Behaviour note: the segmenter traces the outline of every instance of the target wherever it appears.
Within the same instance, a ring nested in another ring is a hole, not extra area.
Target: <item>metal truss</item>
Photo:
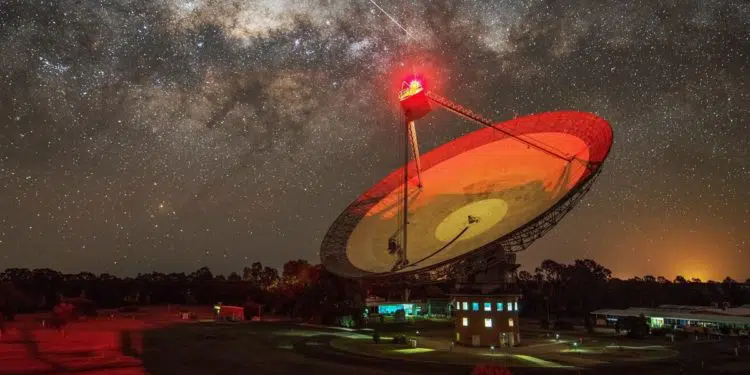
[[[464,278],[483,272],[495,267],[512,267],[516,265],[516,253],[525,250],[536,240],[542,237],[563,219],[580,201],[590,189],[602,169],[598,168],[595,172],[588,176],[576,189],[572,190],[557,203],[548,210],[524,226],[476,250],[462,256],[434,266],[412,272],[375,274],[360,270],[349,263],[345,251],[341,251],[346,245],[349,233],[345,228],[347,221],[352,228],[362,217],[352,214],[353,210],[346,209],[338,218],[325,238],[321,253],[321,259],[329,265],[334,267],[333,272],[359,278],[367,284],[380,285],[408,285],[437,283]]]
[[[582,183],[578,189],[573,190],[550,209],[527,224],[503,237],[461,257],[448,261],[448,264],[439,264],[431,268],[420,270],[414,273],[401,275],[399,274],[365,277],[365,283],[392,285],[397,284],[422,284],[440,282],[465,278],[475,274],[484,272],[495,267],[501,267],[514,268],[516,260],[516,253],[525,250],[536,240],[542,237],[563,219],[580,201],[590,189],[602,169],[600,167]]]

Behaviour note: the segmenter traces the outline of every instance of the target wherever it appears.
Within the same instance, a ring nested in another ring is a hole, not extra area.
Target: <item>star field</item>
[[[134,0],[8,0],[0,10],[0,166],[0,267],[53,268],[68,272],[85,270],[126,275],[153,271],[190,271],[204,265],[221,274],[236,271],[256,260],[276,267],[294,257],[316,261],[320,241],[329,224],[358,194],[399,165],[397,111],[391,86],[392,73],[404,67],[426,68],[442,94],[498,120],[541,111],[573,109],[597,113],[611,122],[616,139],[603,173],[586,199],[554,230],[519,258],[527,269],[547,258],[563,261],[590,256],[622,276],[651,274],[721,279],[726,275],[745,280],[750,258],[750,4],[743,1],[570,1],[377,1],[409,31],[409,37],[369,1],[273,0]],[[477,128],[439,110],[420,125],[420,140],[425,151]]]

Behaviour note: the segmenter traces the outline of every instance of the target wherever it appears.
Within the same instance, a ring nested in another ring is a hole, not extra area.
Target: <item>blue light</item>
[[[406,315],[413,315],[417,314],[422,310],[421,306],[416,306],[413,304],[382,304],[378,306],[378,313],[385,315],[391,315],[395,314],[399,310],[404,310]]]

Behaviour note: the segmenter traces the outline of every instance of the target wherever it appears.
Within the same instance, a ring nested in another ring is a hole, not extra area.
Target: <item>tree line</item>
[[[257,311],[259,305],[265,313],[295,317],[308,320],[329,321],[340,315],[351,315],[364,308],[363,293],[358,283],[338,277],[328,272],[321,265],[312,265],[304,260],[292,260],[283,265],[281,273],[276,269],[257,262],[245,267],[241,273],[232,272],[228,276],[214,275],[207,266],[190,273],[163,273],[155,272],[122,278],[107,274],[95,274],[88,272],[66,274],[50,269],[38,269],[12,268],[0,273],[0,311],[11,320],[14,314],[50,311],[64,299],[84,299],[91,302],[98,308],[112,309],[121,308],[135,308],[139,306],[172,304],[185,305],[210,305],[219,302],[229,305],[252,306],[248,311]]]
[[[602,308],[655,307],[666,304],[677,305],[708,306],[738,306],[750,303],[750,279],[743,282],[736,281],[729,277],[720,282],[710,281],[704,282],[696,278],[689,280],[682,276],[678,276],[671,280],[664,277],[649,275],[627,279],[614,278],[610,270],[590,259],[581,259],[568,265],[545,259],[533,272],[521,271],[518,275],[518,283],[522,293],[524,302],[523,314],[553,320],[575,317],[588,319],[591,311]]]
[[[203,267],[191,273],[161,273],[155,272],[122,278],[107,274],[80,273],[66,274],[49,269],[10,268],[0,274],[0,309],[8,318],[15,314],[50,310],[65,297],[76,297],[88,299],[98,308],[122,308],[147,305],[180,304],[208,305],[220,302],[231,305],[260,306],[265,313],[331,323],[342,316],[361,317],[368,294],[399,299],[405,285],[371,286],[338,277],[328,272],[320,265],[313,265],[304,260],[293,260],[284,264],[280,271],[257,262],[246,267],[239,273],[233,272],[226,276],[213,274],[209,268]],[[663,304],[690,305],[730,304],[734,306],[750,303],[750,279],[740,283],[728,277],[721,282],[691,280],[678,276],[673,280],[648,275],[625,280],[613,278],[610,270],[590,259],[583,259],[567,264],[546,260],[532,272],[524,271],[518,272],[517,285],[522,295],[522,315],[543,319],[588,318],[590,311],[601,308],[654,307]],[[454,285],[451,280],[420,286],[409,285],[413,299],[446,298]]]

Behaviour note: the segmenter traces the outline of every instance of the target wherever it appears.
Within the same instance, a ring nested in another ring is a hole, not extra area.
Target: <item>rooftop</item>
[[[476,293],[450,293],[449,296],[454,297],[485,297],[489,298],[502,297],[519,297],[522,295],[518,293],[501,293],[483,294],[478,292]]]
[[[750,325],[750,306],[746,305],[735,307],[720,308],[708,306],[663,305],[653,308],[633,307],[625,309],[601,309],[590,312],[594,315],[627,316],[634,316],[657,317],[669,319],[707,321],[729,324],[745,324]]]

